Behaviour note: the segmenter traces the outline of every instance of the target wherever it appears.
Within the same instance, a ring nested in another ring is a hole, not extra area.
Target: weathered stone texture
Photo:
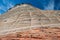
[[[53,10],[40,10],[40,9],[31,6],[31,5],[26,5],[26,4],[25,5],[21,5],[11,9],[11,10],[8,11],[7,13],[0,15],[0,35],[6,35],[6,34],[11,34],[12,36],[9,35],[9,36],[7,35],[8,37],[5,37],[1,39],[4,40],[6,39],[6,40],[25,40],[26,39],[26,40],[40,40],[41,39],[42,40],[46,39],[46,40],[59,40],[60,37],[60,31],[59,30],[60,30],[60,11],[53,11]],[[24,36],[23,38],[17,38],[15,39],[15,37],[17,34],[11,34],[11,33],[22,32],[20,34],[18,34],[18,36],[22,33],[22,36]],[[41,27],[46,27],[41,29]],[[47,27],[48,29],[45,29]],[[34,28],[37,28],[36,30]],[[28,32],[26,32],[28,30]],[[24,30],[25,32],[23,32]],[[29,37],[28,39],[27,37]],[[55,28],[55,27],[57,27]],[[58,28],[56,29],[56,28]],[[40,35],[42,35],[40,36]],[[59,37],[57,38],[57,37]],[[26,31],[25,30],[26,30]],[[25,36],[24,36],[25,35]],[[59,36],[58,35],[59,35]],[[14,36],[14,37],[13,37]],[[10,37],[11,37],[11,38]],[[9,38],[10,38],[10,39]]]

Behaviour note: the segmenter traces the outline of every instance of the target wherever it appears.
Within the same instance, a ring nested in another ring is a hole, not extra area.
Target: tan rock
[[[60,28],[58,29],[59,28],[54,28],[44,27],[46,28],[39,27],[41,28],[37,28],[25,31],[21,32],[20,32],[9,34],[3,37],[0,37],[1,40],[60,40]]]
[[[31,5],[23,4],[25,5],[21,5],[13,8],[6,13],[1,15],[0,16],[0,35],[3,35],[11,33],[18,32],[26,30],[30,29],[29,30],[33,28],[40,27],[60,27],[60,11],[55,11],[51,10],[53,11],[48,10],[44,11],[46,10],[41,10],[37,8],[31,6]]]

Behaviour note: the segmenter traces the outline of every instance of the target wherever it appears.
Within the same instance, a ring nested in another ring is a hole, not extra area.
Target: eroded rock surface
[[[45,27],[39,27],[41,28],[36,28],[25,31],[21,32],[13,33],[7,35],[3,37],[0,37],[1,40],[60,40],[60,28],[56,28],[55,26],[55,28]]]
[[[45,10],[47,11],[44,10],[44,11],[37,8],[30,6],[32,5],[28,5],[24,4],[26,5],[21,5],[14,8],[13,8],[6,13],[1,15],[0,16],[0,35],[3,35],[11,33],[18,32],[25,30],[29,30],[33,28],[40,27],[55,27],[60,28],[60,11],[53,11],[47,10],[49,11]]]

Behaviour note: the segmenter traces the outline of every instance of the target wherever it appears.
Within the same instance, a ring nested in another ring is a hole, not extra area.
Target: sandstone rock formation
[[[51,28],[55,28],[55,27],[59,29],[60,31],[59,27],[60,29],[60,11],[46,10],[41,10],[37,8],[31,6],[31,5],[23,4],[25,5],[21,5],[13,8],[6,13],[1,15],[0,16],[0,35],[4,35],[13,33],[25,31],[26,30],[31,30],[35,28],[39,28],[44,27],[42,28],[46,27]],[[29,31],[29,32],[30,32],[31,31]],[[44,34],[43,33],[43,35],[44,35]]]
[[[44,27],[46,28],[39,27],[41,28],[36,28],[29,30],[21,32],[13,33],[14,34],[9,34],[4,37],[0,37],[1,40],[60,40],[60,29],[58,28],[52,28]]]

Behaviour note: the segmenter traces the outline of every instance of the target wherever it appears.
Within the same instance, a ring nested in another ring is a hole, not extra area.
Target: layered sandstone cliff
[[[53,35],[53,34],[56,35],[56,34],[54,34],[54,32],[56,32],[58,36],[58,33],[56,31],[57,31],[57,29],[58,29],[58,31],[60,32],[59,30],[60,30],[60,11],[53,11],[53,10],[40,10],[40,9],[33,7],[31,5],[23,4],[23,5],[18,6],[11,9],[11,10],[8,11],[7,13],[0,15],[0,34],[2,36],[2,35],[5,35],[6,36],[7,34],[11,34],[12,35],[11,33],[13,33],[13,34],[17,32],[22,32],[23,33],[25,32],[26,33],[27,30],[31,30],[29,32],[32,32],[33,31],[33,32],[36,32],[34,29],[34,28],[37,28],[37,31],[39,31],[39,32],[37,32],[37,34],[42,35],[42,36],[46,34],[50,35],[48,32],[50,32],[50,31],[53,33],[51,35]],[[44,29],[45,28],[47,27],[47,29],[46,29],[47,31],[46,31],[47,33],[44,32],[40,32],[39,30],[41,30],[41,29],[38,29],[38,28],[42,28],[43,30],[46,30]],[[4,37],[4,38],[7,38],[7,37]],[[29,33],[27,35],[28,36]],[[48,40],[47,38],[46,40]],[[29,36],[30,37],[31,35]],[[58,28],[56,29],[56,28]],[[52,31],[52,30],[54,30]],[[25,31],[23,32],[23,31]],[[34,31],[33,30],[34,30]],[[54,31],[55,30],[55,31]],[[33,34],[32,34],[33,35]],[[36,34],[35,34],[36,35]],[[49,37],[50,37],[50,36]],[[38,37],[39,38],[39,37]],[[51,37],[52,38],[52,37]],[[4,39],[3,39],[4,40]],[[6,39],[7,40],[7,39]],[[19,39],[20,40],[20,39]],[[28,40],[28,39],[27,39]],[[31,40],[32,40],[32,39]],[[37,40],[37,39],[36,39]],[[40,39],[39,39],[40,40]],[[43,39],[42,39],[43,40]]]

